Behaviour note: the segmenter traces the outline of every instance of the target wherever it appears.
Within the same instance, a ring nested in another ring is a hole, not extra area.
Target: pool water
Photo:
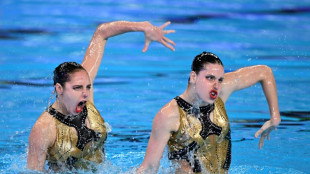
[[[254,139],[254,134],[269,117],[268,106],[259,84],[234,93],[226,103],[226,108],[230,119],[232,132],[232,161],[230,173],[309,173],[310,153],[310,122],[310,89],[310,2],[306,0],[295,1],[285,0],[267,1],[267,0],[223,2],[214,0],[206,1],[165,0],[142,2],[132,0],[122,1],[101,1],[97,0],[67,1],[54,0],[50,1],[30,0],[1,0],[0,5],[0,121],[0,173],[25,173],[29,172],[26,168],[28,137],[34,122],[47,106],[52,90],[52,72],[57,65],[65,61],[81,62],[86,48],[95,29],[100,23],[118,20],[141,21],[147,20],[158,26],[169,20],[173,23],[166,29],[175,29],[177,33],[166,35],[176,43],[176,51],[172,52],[159,44],[152,43],[147,53],[142,53],[144,38],[143,33],[129,33],[109,39],[106,48],[104,58],[94,85],[95,103],[102,116],[112,126],[105,145],[107,162],[98,166],[98,173],[133,173],[142,162],[151,130],[153,118],[159,109],[167,102],[185,90],[192,60],[194,56],[204,51],[211,51],[218,55],[224,63],[226,73],[245,66],[264,64],[272,67],[276,80],[282,121],[277,132],[272,132],[270,141],[266,141],[262,150],[258,149],[258,139]],[[159,173],[169,173],[173,171],[165,153],[162,158]]]

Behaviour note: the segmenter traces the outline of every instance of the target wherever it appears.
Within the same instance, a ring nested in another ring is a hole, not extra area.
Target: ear
[[[55,84],[55,88],[57,95],[62,95],[63,93],[63,88],[61,84],[57,83]]]
[[[196,83],[196,80],[197,76],[196,72],[192,71],[191,70],[190,77],[190,83]]]

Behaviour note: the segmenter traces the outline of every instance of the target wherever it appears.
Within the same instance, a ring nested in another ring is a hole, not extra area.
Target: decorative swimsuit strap
[[[100,133],[88,128],[86,125],[85,121],[88,113],[86,106],[85,105],[82,111],[82,112],[77,115],[64,115],[53,108],[51,107],[49,107],[48,112],[54,117],[61,122],[71,127],[74,127],[76,130],[78,135],[78,139],[76,147],[83,151],[83,150],[87,143],[94,140],[94,141],[98,141],[100,137]]]
[[[210,116],[211,113],[214,109],[214,103],[209,105],[197,108],[193,107],[193,106],[183,99],[180,97],[178,96],[174,98],[177,102],[178,106],[184,110],[188,115],[192,115],[196,117],[200,122],[202,126],[202,130],[200,132],[200,136],[204,139],[205,139],[210,135],[214,134],[220,136],[222,129],[222,128],[218,126],[211,121]]]

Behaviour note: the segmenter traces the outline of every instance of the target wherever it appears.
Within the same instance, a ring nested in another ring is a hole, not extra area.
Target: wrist
[[[271,124],[274,126],[278,126],[280,124],[281,120],[280,115],[273,115],[271,118]]]

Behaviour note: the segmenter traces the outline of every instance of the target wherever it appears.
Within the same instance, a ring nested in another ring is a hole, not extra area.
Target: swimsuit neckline
[[[206,114],[204,113],[212,112],[214,109],[214,103],[199,107],[199,109],[194,107],[193,105],[189,103],[179,96],[175,97],[175,99],[180,107],[187,113],[190,114],[195,115],[197,117],[199,113]]]
[[[196,109],[189,103],[180,97],[178,96],[174,98],[176,100],[178,105],[188,114],[193,115],[200,121],[202,128],[200,132],[200,136],[204,139],[205,139],[210,135],[214,134],[220,136],[222,129],[222,128],[211,121],[210,116],[211,113],[214,109],[214,103],[212,104],[206,105],[208,106],[199,107],[199,111],[196,107]]]
[[[85,105],[80,113],[76,115],[65,115],[59,112],[51,106],[50,105],[49,109],[46,111],[54,117],[59,121],[64,124],[68,126],[73,127],[76,129],[78,137],[78,141],[77,142],[76,147],[82,150],[83,150],[87,143],[93,140],[97,142],[100,138],[101,134],[98,132],[91,129],[86,126],[86,118],[88,114],[88,111],[86,105]]]

